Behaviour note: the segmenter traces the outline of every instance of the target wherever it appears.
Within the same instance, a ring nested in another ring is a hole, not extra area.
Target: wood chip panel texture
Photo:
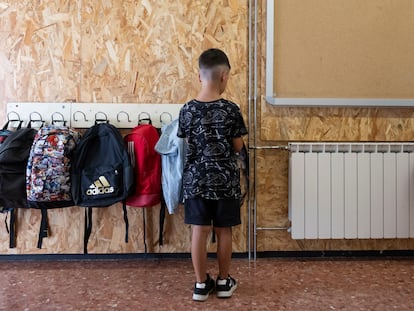
[[[105,0],[41,0],[37,1],[19,0],[2,0],[0,5],[0,117],[4,122],[6,102],[28,101],[33,102],[61,102],[74,100],[78,102],[150,103],[158,104],[182,103],[196,95],[198,89],[197,58],[201,51],[210,47],[221,47],[229,55],[232,66],[231,76],[225,96],[239,104],[247,122],[248,91],[248,1],[226,0],[205,1],[197,0],[164,1],[146,0],[127,1]],[[264,94],[265,78],[265,31],[266,1],[259,1],[258,87],[257,144],[285,144],[290,141],[310,140],[341,141],[396,141],[413,140],[413,109],[361,108],[282,108],[269,106],[260,95]],[[17,249],[8,249],[8,233],[0,225],[0,253],[32,254],[43,253],[83,253],[84,210],[78,206],[65,209],[51,210],[49,214],[51,236],[45,239],[42,251],[36,248],[38,230],[40,223],[40,212],[36,210],[19,210],[17,221]],[[288,154],[274,150],[257,152],[257,217],[259,227],[288,226]],[[94,225],[89,245],[89,253],[120,253],[143,252],[142,209],[128,208],[130,224],[130,243],[124,244],[124,225],[120,204],[94,211]],[[257,232],[257,251],[292,250],[413,249],[412,240],[362,240],[294,241],[286,230],[263,230]],[[160,250],[158,243],[158,227],[159,205],[146,210],[148,252],[190,252],[190,227],[183,224],[183,208],[179,209],[176,215],[166,215],[164,245]],[[243,206],[243,226],[237,227],[234,233],[234,251],[242,252],[247,250],[247,206]],[[210,243],[209,250],[214,250],[216,246]],[[0,222],[5,219],[6,215],[0,215]]]
[[[215,47],[222,48],[228,54],[233,68],[225,96],[241,105],[243,111],[247,111],[247,48],[248,10],[246,1],[225,0],[207,1],[198,0],[164,1],[147,0],[133,1],[101,0],[41,0],[37,1],[17,0],[0,1],[0,39],[3,44],[0,48],[0,118],[5,121],[6,102],[63,102],[67,101],[90,102],[174,104],[183,103],[196,96],[199,86],[197,67],[198,56],[206,48]],[[17,249],[8,249],[8,236],[5,228],[0,228],[0,253],[32,254],[45,253],[83,253],[84,208],[78,207],[61,209],[51,210],[49,214],[51,236],[43,240],[43,249],[36,249],[37,237],[40,224],[40,212],[36,210],[19,210],[17,220]],[[129,243],[124,242],[125,227],[120,203],[107,208],[96,209],[93,213],[94,221],[88,248],[89,253],[131,253],[144,251],[142,208],[128,208],[129,220]],[[159,221],[159,205],[145,210],[148,252],[190,252],[190,228],[183,222],[183,207],[174,215],[166,215],[163,248],[158,245]],[[235,229],[234,240],[234,251],[241,252],[247,251],[247,216],[243,213],[243,225]],[[214,251],[217,244],[209,243],[209,250]],[[4,220],[6,215],[1,214],[0,221]]]

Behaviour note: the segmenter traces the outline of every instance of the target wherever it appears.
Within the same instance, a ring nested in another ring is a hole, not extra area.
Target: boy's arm
[[[232,137],[232,142],[234,151],[236,152],[240,152],[243,147],[244,142],[242,137],[234,137],[233,139]]]

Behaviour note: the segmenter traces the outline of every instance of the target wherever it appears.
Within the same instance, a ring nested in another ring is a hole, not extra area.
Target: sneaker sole
[[[228,291],[217,291],[216,294],[218,298],[230,298],[234,292],[237,288],[237,283]]]
[[[192,299],[195,301],[206,301],[208,299],[209,295],[210,294],[205,295],[195,294],[193,294]]]

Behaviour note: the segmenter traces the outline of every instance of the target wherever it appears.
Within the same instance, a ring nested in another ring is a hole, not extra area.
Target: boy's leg
[[[213,222],[215,232],[217,236],[217,253],[219,268],[219,274],[216,281],[216,295],[220,298],[230,298],[237,287],[237,283],[235,279],[231,277],[229,273],[232,255],[232,226],[240,225],[240,201],[235,199],[236,200],[218,200],[217,209]]]
[[[217,238],[217,256],[219,268],[219,278],[225,279],[229,276],[230,268],[232,253],[232,227],[216,227],[214,228]]]
[[[196,279],[192,298],[196,301],[206,301],[213,290],[214,292],[215,282],[207,273],[207,241],[209,234],[211,231],[211,214],[206,201],[200,198],[201,199],[190,199],[185,201],[185,224],[191,224],[192,233],[191,242],[191,256]]]
[[[200,283],[206,281],[207,265],[207,239],[211,230],[211,226],[196,225],[192,225],[191,253],[192,260],[194,271],[195,271],[196,281]]]
[[[237,283],[235,279],[230,276],[229,272],[232,254],[232,227],[216,227],[215,231],[217,235],[217,253],[219,268],[219,274],[216,281],[216,293],[218,298],[230,298],[237,287]]]

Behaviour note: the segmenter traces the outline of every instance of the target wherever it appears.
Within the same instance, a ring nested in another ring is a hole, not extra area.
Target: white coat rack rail
[[[132,128],[138,125],[139,120],[146,120],[150,119],[155,127],[162,127],[162,125],[167,124],[178,117],[182,104],[137,104],[129,103],[123,104],[101,103],[53,103],[31,102],[15,102],[7,104],[7,120],[14,121],[23,120],[23,126],[27,125],[29,121],[32,121],[32,127],[39,127],[43,124],[51,124],[53,120],[56,125],[64,121],[66,125],[75,128],[88,128],[95,124],[95,121],[107,121],[118,128]]]

